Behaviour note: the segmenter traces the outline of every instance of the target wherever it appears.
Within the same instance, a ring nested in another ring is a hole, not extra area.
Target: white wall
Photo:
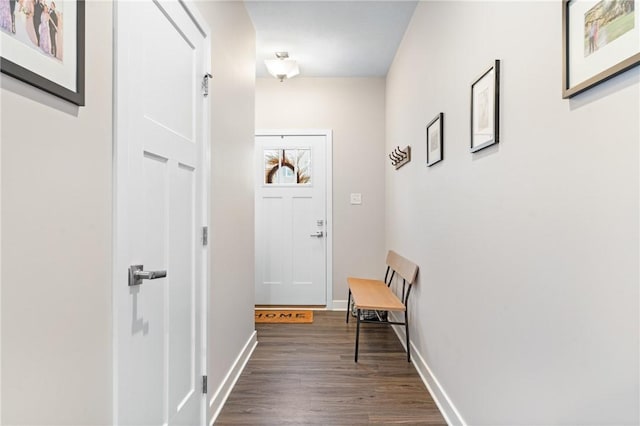
[[[1,383],[2,425],[95,425],[112,423],[112,325],[111,285],[112,255],[112,46],[113,6],[111,1],[90,1],[86,3],[86,78],[86,107],[77,108],[2,74],[1,115],[2,292],[1,321],[2,352]],[[208,369],[211,389],[216,390],[253,331],[253,183],[251,178],[254,128],[255,34],[242,2],[205,2],[198,4],[212,31],[212,121],[211,268],[212,274]]]
[[[412,340],[464,420],[472,425],[577,424],[618,425],[639,423],[639,164],[640,70],[636,69],[571,100],[561,100],[561,4],[557,2],[423,2],[419,4],[387,79],[387,150],[400,141],[413,145],[413,163],[397,172],[386,164],[386,244],[420,264],[420,276],[412,304]],[[471,82],[495,59],[502,59],[501,144],[476,154],[469,154],[469,99]],[[439,111],[445,112],[445,160],[429,169],[425,165],[425,126]]]
[[[281,83],[274,78],[259,78],[256,84],[256,129],[333,129],[333,300],[346,302],[347,295],[346,278],[350,275],[377,277],[384,273],[385,248],[384,243],[384,179],[383,168],[385,163],[384,144],[384,113],[385,85],[383,78],[295,78]],[[362,194],[362,205],[350,205],[351,192]]]
[[[109,424],[111,417],[111,271],[112,223],[112,2],[103,1],[86,3],[86,77],[86,107],[78,108],[6,76],[1,76],[2,212],[2,416],[0,423],[8,425],[80,425]]]

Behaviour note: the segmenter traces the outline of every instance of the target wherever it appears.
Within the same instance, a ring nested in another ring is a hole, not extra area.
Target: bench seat
[[[410,362],[409,319],[407,307],[407,301],[418,272],[418,265],[390,250],[387,255],[386,263],[387,267],[384,280],[351,277],[347,279],[349,290],[347,304],[347,313],[346,320],[348,324],[351,311],[351,300],[357,312],[357,321],[354,362],[358,362],[360,323],[373,323],[387,325],[404,325],[405,329],[407,352],[407,361]],[[362,310],[387,311],[404,311],[404,322],[392,321],[387,320],[375,321],[362,318]],[[399,298],[394,292],[394,277],[396,282],[402,282],[402,294]]]
[[[354,304],[357,309],[364,309],[388,311],[405,311],[406,307],[394,293],[389,288],[384,281],[350,277],[347,281],[352,294]]]

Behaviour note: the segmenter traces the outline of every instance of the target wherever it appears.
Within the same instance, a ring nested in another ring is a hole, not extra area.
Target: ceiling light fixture
[[[282,82],[286,78],[291,78],[299,74],[299,69],[298,65],[296,61],[289,58],[288,52],[276,52],[275,54],[278,59],[266,60],[264,61],[268,71],[272,75],[277,78]]]

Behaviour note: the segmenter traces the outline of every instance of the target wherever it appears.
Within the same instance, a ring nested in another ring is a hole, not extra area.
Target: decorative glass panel
[[[274,183],[273,176],[278,169],[280,164],[280,155],[281,151],[277,150],[264,150],[264,165],[265,183],[268,184]],[[277,179],[275,182],[277,183]]]
[[[278,174],[279,174],[280,179],[278,183],[283,184],[293,184],[297,183],[296,180],[296,149],[288,149],[283,151],[283,160]]]
[[[311,183],[311,169],[310,165],[311,161],[311,149],[299,149],[297,152],[297,183],[302,184],[307,184]]]
[[[274,184],[278,185],[287,184],[307,184],[311,183],[311,149],[286,149],[282,150],[268,149],[264,151],[264,166],[265,184]]]

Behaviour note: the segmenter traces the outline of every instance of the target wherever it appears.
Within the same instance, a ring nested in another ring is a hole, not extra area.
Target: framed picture
[[[563,66],[563,98],[570,98],[639,64],[640,58],[640,0],[562,0]]]
[[[2,48],[0,66],[2,72],[54,95],[80,106],[84,105],[85,5],[84,0],[0,0],[0,41]]]
[[[431,166],[443,159],[443,113],[440,113],[427,125],[426,130],[427,137],[426,141],[427,151],[427,166]]]
[[[471,138],[470,149],[472,153],[482,149],[499,142],[499,92],[500,60],[495,60],[493,65],[483,72],[480,77],[473,82],[471,86]]]

